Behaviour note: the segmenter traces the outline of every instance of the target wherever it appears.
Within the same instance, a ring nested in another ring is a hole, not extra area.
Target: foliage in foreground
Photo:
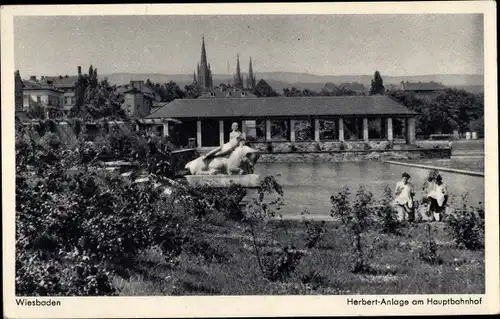
[[[169,182],[171,193],[166,195],[154,182],[162,182],[152,177],[153,183],[137,184],[123,178],[97,172],[90,167],[91,162],[80,160],[88,152],[82,143],[76,150],[67,149],[54,134],[46,134],[41,138],[33,138],[20,134],[16,141],[16,294],[21,295],[115,295],[120,293],[112,278],[129,278],[137,272],[138,256],[152,247],[159,249],[162,262],[175,267],[187,256],[202,265],[219,264],[227,265],[239,261],[224,245],[217,245],[213,239],[220,235],[239,230],[250,237],[251,267],[256,280],[265,279],[271,285],[280,285],[312,283],[316,286],[330,285],[319,271],[307,268],[311,260],[322,260],[320,248],[330,232],[325,223],[317,223],[304,218],[299,227],[303,236],[298,239],[291,234],[281,237],[277,226],[287,222],[278,220],[283,191],[272,177],[265,178],[257,194],[243,210],[239,203],[246,194],[245,190],[237,186],[221,191]],[[373,231],[391,235],[408,229],[394,221],[394,212],[389,209],[390,191],[378,206],[371,194],[360,188],[354,201],[348,198],[348,188],[332,197],[332,213],[339,217],[353,241],[353,257],[350,270],[356,273],[374,273],[374,267],[371,256],[376,244],[368,238]],[[470,249],[481,246],[484,239],[484,214],[477,216],[473,223],[458,212],[454,219],[449,220],[451,234],[461,234],[461,246]],[[438,248],[430,233],[418,257],[431,264],[440,263]],[[467,244],[463,242],[468,238],[475,238],[477,232],[479,237]],[[67,170],[75,166],[79,169],[76,173]],[[341,258],[341,250],[335,258]],[[272,194],[279,195],[270,200]]]

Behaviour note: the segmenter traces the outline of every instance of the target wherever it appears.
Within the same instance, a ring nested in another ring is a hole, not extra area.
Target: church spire
[[[247,80],[247,87],[250,88],[254,88],[256,84],[255,77],[253,73],[252,62],[252,60],[250,56],[249,69],[249,74]]]
[[[204,39],[204,35],[202,38],[202,46],[201,57],[200,64],[201,62],[201,67],[207,67],[207,62],[206,51]]]
[[[204,89],[208,89],[212,88],[212,78],[211,73],[210,66],[207,60],[206,48],[205,47],[204,36],[202,36],[202,41],[201,56],[200,63],[198,69],[198,82],[200,86]]]
[[[243,84],[242,78],[241,75],[239,59],[239,54],[237,54],[237,60],[236,73],[234,86],[238,88],[242,88]]]

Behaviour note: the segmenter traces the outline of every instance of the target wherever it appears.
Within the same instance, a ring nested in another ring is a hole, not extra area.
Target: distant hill
[[[263,73],[256,73],[256,80],[265,79],[276,91],[281,93],[284,88],[296,87],[298,89],[307,89],[318,91],[322,89],[326,83],[332,83],[336,84],[358,82],[369,88],[373,75],[326,75],[326,76],[303,73],[285,72],[267,72]],[[398,85],[402,80],[413,82],[428,82],[432,81],[439,82],[446,86],[462,88],[475,91],[481,91],[484,84],[484,79],[483,75],[469,74],[442,74],[411,76],[386,76],[382,75],[385,85]],[[193,76],[188,74],[162,74],[146,73],[142,74],[126,73],[116,73],[100,76],[108,78],[110,83],[119,85],[128,83],[132,80],[145,80],[149,79],[155,83],[166,83],[170,81],[174,81],[182,88],[192,82]],[[213,80],[216,85],[220,83],[227,83],[233,79],[232,75],[222,74],[213,74]]]

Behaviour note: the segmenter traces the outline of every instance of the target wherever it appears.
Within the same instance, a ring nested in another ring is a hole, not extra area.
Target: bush
[[[420,247],[419,248],[418,253],[419,259],[427,263],[432,264],[442,264],[443,262],[442,258],[438,255],[437,250],[437,245],[433,237],[431,226],[427,223],[426,227],[428,234],[428,240],[424,242],[422,246]]]
[[[484,237],[485,233],[484,214],[484,209],[481,202],[478,207],[468,207],[466,199],[464,195],[464,202],[461,208],[457,210],[454,214],[448,215],[446,220],[447,228],[454,240],[457,246],[471,250],[475,250],[484,248]]]
[[[196,192],[177,183],[171,197],[164,197],[161,188],[151,183],[133,183],[120,177],[91,171],[81,156],[94,146],[81,142],[75,153],[57,142],[56,136],[47,134],[41,141],[20,131],[16,133],[16,186],[16,293],[20,295],[76,295],[81,296],[114,295],[118,292],[111,286],[111,276],[127,276],[136,264],[136,259],[140,252],[150,247],[157,246],[161,248],[163,257],[170,259],[183,253],[200,254],[207,259],[224,259],[224,253],[212,247],[210,242],[200,237],[210,225],[205,222],[208,214],[215,210],[224,212],[226,218],[233,218],[239,208],[239,200],[244,196],[241,188],[234,187],[224,193]],[[29,165],[37,167],[36,175],[28,175]],[[76,174],[68,174],[68,169],[75,166],[79,169]]]
[[[349,203],[349,197],[350,193],[348,187],[343,187],[342,191],[330,198],[332,204],[331,217],[339,217],[343,225],[346,226],[353,236],[354,240],[353,247],[353,260],[351,263],[351,271],[354,273],[365,273],[370,272],[371,268],[365,258],[364,252],[365,250],[362,239],[362,235],[366,232],[373,223],[373,218],[375,215],[372,208],[373,206],[373,196],[371,192],[366,191],[364,187],[360,186],[353,204]]]
[[[379,224],[382,232],[385,233],[391,233],[397,235],[401,235],[400,226],[401,228],[402,224],[397,218],[397,213],[391,205],[393,200],[392,191],[389,186],[386,185],[384,188],[383,197],[377,210],[377,215]]]

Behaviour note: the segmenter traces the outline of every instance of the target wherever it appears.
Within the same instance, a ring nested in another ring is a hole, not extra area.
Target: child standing
[[[410,176],[408,173],[404,172],[402,175],[402,181],[397,182],[394,194],[396,196],[394,200],[393,204],[398,214],[398,220],[402,222],[402,221],[411,220],[413,219],[413,212],[414,208],[413,203],[413,199],[415,192],[412,184],[409,182]]]

